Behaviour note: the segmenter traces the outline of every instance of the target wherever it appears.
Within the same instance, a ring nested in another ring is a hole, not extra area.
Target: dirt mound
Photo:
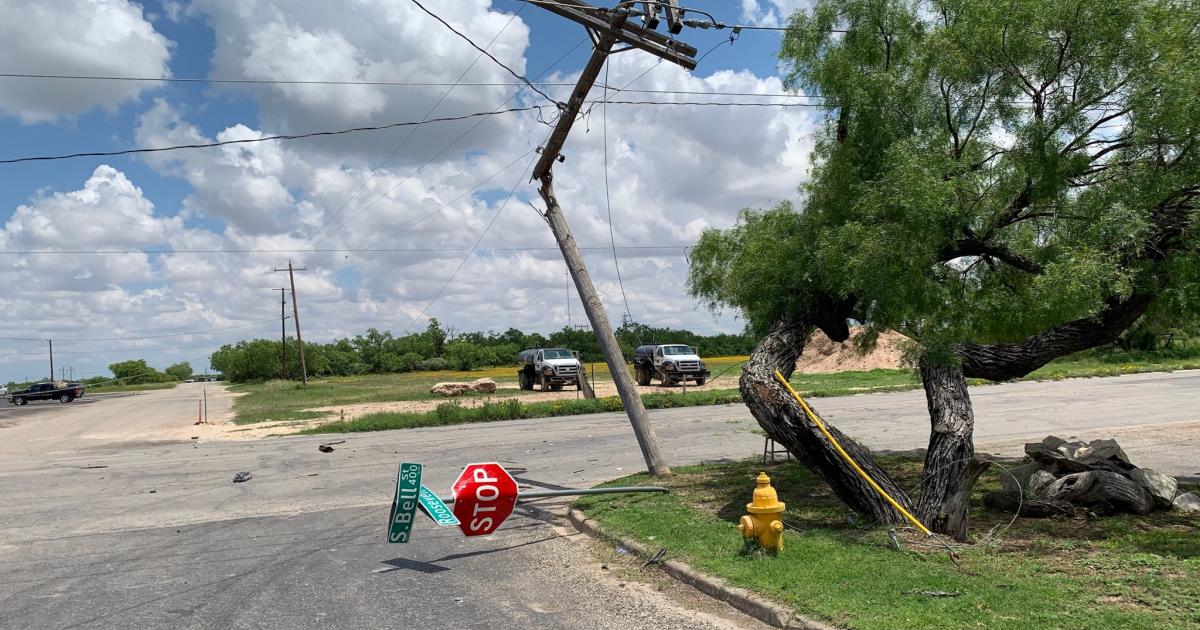
[[[797,363],[797,370],[802,373],[827,373],[845,371],[859,371],[883,368],[888,369],[902,368],[902,344],[906,339],[902,334],[892,331],[881,333],[874,348],[866,354],[861,354],[854,348],[854,341],[865,332],[863,327],[852,328],[850,338],[840,343],[833,342],[821,331],[815,331],[808,341],[803,354]]]

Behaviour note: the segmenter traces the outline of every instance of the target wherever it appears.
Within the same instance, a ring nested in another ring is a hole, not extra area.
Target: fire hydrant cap
[[[756,479],[756,487],[752,495],[752,502],[747,505],[747,511],[754,514],[782,513],[787,505],[778,501],[777,492],[770,484],[770,479],[765,472],[761,472]]]

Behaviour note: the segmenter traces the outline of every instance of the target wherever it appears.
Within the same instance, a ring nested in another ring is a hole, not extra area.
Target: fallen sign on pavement
[[[664,487],[569,488],[520,492],[515,479],[497,462],[468,464],[452,486],[453,496],[439,497],[421,483],[421,464],[401,463],[389,524],[389,542],[401,543],[409,541],[414,513],[418,507],[439,525],[458,525],[466,536],[480,536],[492,533],[511,515],[517,501],[542,498],[624,493],[668,493],[668,489]]]
[[[413,463],[401,463],[398,471],[395,496],[392,503],[389,525],[388,542],[393,543],[405,543],[409,541],[413,519],[417,508],[422,470],[422,465]]]
[[[420,488],[419,501],[419,506],[425,514],[429,516],[433,521],[439,525],[460,525],[460,522],[451,509],[431,490],[426,486],[422,484]]]

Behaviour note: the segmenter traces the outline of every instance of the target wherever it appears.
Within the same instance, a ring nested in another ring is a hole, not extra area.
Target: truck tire
[[[706,381],[706,377],[699,377],[695,379],[695,381],[697,386],[701,386],[705,385]]]
[[[524,370],[518,373],[519,384],[519,388],[522,390],[529,391],[533,389],[533,385],[531,377]]]
[[[560,391],[564,388],[562,384],[550,384],[550,389],[554,391]]]
[[[75,399],[70,395],[65,393],[59,396],[59,401],[64,404],[71,402]]]
[[[22,397],[15,397],[13,400],[13,404],[16,405],[22,405],[27,404],[27,401]]]
[[[651,379],[649,372],[643,367],[639,366],[636,370],[636,381],[639,386],[649,386]]]

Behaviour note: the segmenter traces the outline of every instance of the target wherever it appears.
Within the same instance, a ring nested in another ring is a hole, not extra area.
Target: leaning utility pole
[[[696,49],[652,30],[660,9],[675,4],[674,0],[658,3],[645,2],[645,27],[627,23],[633,2],[622,2],[609,12],[578,0],[556,0],[546,3],[531,0],[536,5],[581,24],[587,29],[594,45],[593,53],[585,67],[556,126],[541,151],[541,156],[533,171],[533,178],[540,182],[539,192],[547,206],[545,216],[563,255],[609,368],[649,470],[654,476],[670,476],[670,470],[661,452],[648,416],[632,379],[602,303],[589,274],[572,233],[554,193],[552,168],[555,161],[563,161],[560,151],[602,67],[618,42],[627,46],[615,52],[637,48],[689,69],[694,69]],[[666,15],[674,28],[677,13],[667,11]]]
[[[286,269],[276,267],[275,272],[287,271],[289,273],[293,310],[293,318],[297,337],[302,374],[303,383],[307,385],[307,376],[304,350],[300,327],[294,280],[294,271],[300,271],[307,270],[307,267],[294,268],[290,260]]]
[[[288,379],[288,371],[286,361],[286,320],[287,318],[285,309],[286,305],[286,288],[271,289],[281,292],[281,365],[280,378],[284,380]]]

